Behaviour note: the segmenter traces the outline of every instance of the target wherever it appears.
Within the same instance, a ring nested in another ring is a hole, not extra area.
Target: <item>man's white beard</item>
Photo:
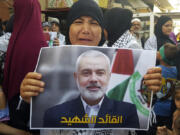
[[[107,88],[108,87],[101,87],[101,89],[97,91],[90,91],[86,88],[80,86],[77,80],[77,85],[79,89],[81,96],[85,98],[86,99],[90,100],[91,101],[95,101],[101,98],[105,95]]]
[[[134,33],[137,34],[141,34],[143,32],[140,30],[135,30]]]

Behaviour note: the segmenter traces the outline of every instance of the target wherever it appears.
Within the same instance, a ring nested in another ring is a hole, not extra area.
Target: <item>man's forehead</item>
[[[106,68],[108,65],[108,63],[105,57],[101,56],[95,57],[84,56],[86,57],[81,58],[80,61],[80,66],[81,68],[85,67],[89,67],[87,66],[92,65]]]
[[[98,60],[101,61],[107,61],[105,57],[101,55],[99,56],[84,56],[79,60],[83,62],[87,61],[91,61],[92,63],[98,61]]]
[[[140,25],[141,23],[137,21],[134,21],[133,24],[137,24]]]

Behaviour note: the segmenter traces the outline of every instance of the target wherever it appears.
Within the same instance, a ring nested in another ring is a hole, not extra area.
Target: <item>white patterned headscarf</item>
[[[128,29],[124,34],[120,37],[119,38],[112,46],[112,47],[123,48],[129,48],[138,49],[142,49],[141,45],[139,44],[138,43],[135,38],[129,31]]]

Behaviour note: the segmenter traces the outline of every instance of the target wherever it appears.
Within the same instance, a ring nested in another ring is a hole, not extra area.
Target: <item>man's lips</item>
[[[91,91],[97,91],[102,87],[96,86],[88,86],[87,89]]]

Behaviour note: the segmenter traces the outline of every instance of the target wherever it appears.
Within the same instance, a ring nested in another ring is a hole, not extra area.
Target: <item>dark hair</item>
[[[165,43],[164,45],[160,47],[159,52],[161,56],[161,60],[170,66],[175,66],[176,64],[176,60],[178,52],[178,49],[176,45],[169,43]]]
[[[133,14],[129,9],[117,8],[114,8],[107,10],[104,15],[104,21],[105,29],[107,30],[108,36],[108,46],[112,46],[113,43],[118,40],[118,39],[123,33],[131,28],[131,22]]]
[[[5,32],[9,32],[12,33],[13,31],[13,27],[14,19],[14,15],[12,15],[6,25],[6,29]]]
[[[168,16],[163,16],[165,15],[161,16],[162,17],[158,18],[158,20],[155,26],[155,32],[154,32],[157,37],[161,36],[159,37],[163,36],[167,36],[163,34],[162,30],[162,26],[168,21],[172,20],[173,19]]]
[[[167,59],[172,60],[176,58],[177,54],[177,52],[178,50],[176,45],[169,43],[167,43],[164,45],[165,49],[165,55]]]
[[[166,22],[171,21],[173,20],[168,16],[163,16],[165,15],[161,16],[162,17],[158,18],[157,24],[156,22],[154,33],[157,39],[157,50],[159,50],[159,48],[163,45],[168,42],[174,44],[176,44],[170,39],[169,35],[165,35],[162,31],[162,27]]]

